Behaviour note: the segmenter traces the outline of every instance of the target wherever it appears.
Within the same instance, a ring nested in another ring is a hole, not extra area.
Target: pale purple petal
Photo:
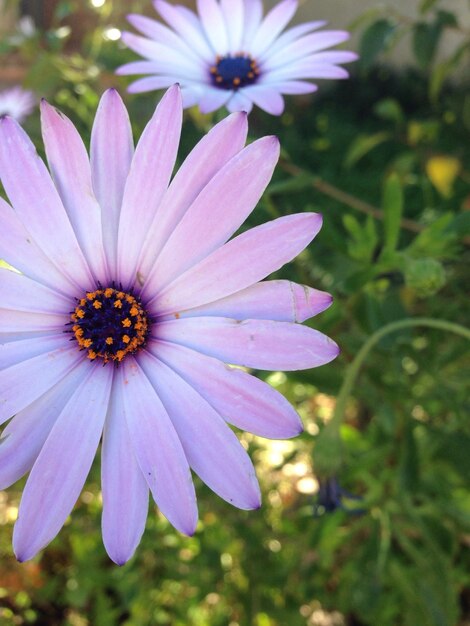
[[[130,84],[127,90],[130,93],[142,93],[150,91],[158,90],[163,88],[167,88],[175,83],[175,76],[152,76],[150,77],[145,77],[137,80]]]
[[[178,317],[188,317],[211,316],[228,317],[239,320],[248,319],[263,319],[290,322],[302,322],[326,310],[332,303],[331,294],[285,280],[272,280],[260,282],[234,294],[211,303],[178,313]]]
[[[41,333],[54,334],[63,332],[65,323],[67,322],[69,317],[62,314],[51,314],[24,312],[15,310],[0,308],[0,333]]]
[[[2,225],[0,229],[0,258],[5,260],[11,265],[32,279],[54,288],[63,293],[72,296],[76,295],[76,287],[48,258],[35,242],[14,211],[7,203],[0,198],[0,221]]]
[[[2,308],[27,312],[35,312],[51,314],[63,313],[65,316],[73,308],[74,302],[70,297],[67,297],[50,288],[43,285],[19,273],[4,268],[0,268],[0,282],[2,290],[2,294],[0,303]]]
[[[155,339],[172,342],[188,347],[228,363],[256,369],[294,371],[316,367],[332,361],[339,353],[338,346],[329,338],[316,330],[297,324],[263,320],[248,320],[240,321],[227,318],[207,317],[199,317],[168,321],[155,324],[153,328],[153,335]]]
[[[149,230],[139,263],[139,275],[145,280],[155,260],[170,236],[191,204],[202,190],[223,166],[236,154],[242,149],[245,143],[248,129],[246,116],[241,112],[226,118],[211,129],[194,148],[178,170],[165,195]]]
[[[93,280],[57,191],[44,164],[37,154],[33,144],[21,128],[10,118],[0,118],[0,177],[8,196],[20,219],[43,251],[71,280],[86,288]]]
[[[24,409],[11,420],[3,431],[0,440],[0,489],[5,489],[18,480],[31,469],[57,418],[70,398],[89,367],[88,363],[83,362],[60,382],[37,400]]]
[[[287,95],[293,95],[308,94],[316,92],[319,88],[314,84],[302,81],[292,81],[294,80],[278,81],[275,80],[271,82],[267,79],[263,79],[262,84],[271,87],[280,93]]]
[[[161,68],[160,64],[150,61],[133,61],[123,65],[116,69],[115,73],[118,75],[147,74],[154,74],[159,72]]]
[[[30,559],[56,536],[76,502],[90,469],[100,439],[107,410],[113,375],[113,368],[104,368],[97,364],[89,364],[89,374],[77,387],[75,392],[59,416],[34,465],[23,492],[13,536],[14,551],[19,561],[24,561]]]
[[[260,63],[286,46],[306,34],[319,29],[328,23],[325,21],[312,21],[297,25],[293,27],[281,34],[263,54],[259,55],[258,60]]]
[[[152,300],[150,304],[158,307],[158,315],[174,313],[220,299],[248,287],[261,280],[290,261],[306,247],[320,230],[322,221],[321,215],[314,213],[304,213],[282,217],[252,229],[236,237],[210,255],[179,277]]]
[[[253,107],[253,102],[247,97],[243,94],[243,90],[238,90],[240,91],[235,92],[232,97],[228,102],[226,106],[229,112],[242,112],[250,113]]]
[[[244,87],[242,90],[244,95],[254,102],[258,107],[273,115],[280,115],[283,113],[285,104],[283,98],[277,90],[269,86],[261,84]]]
[[[254,35],[255,35],[261,23],[263,16],[263,5],[261,0],[244,0],[244,22],[243,37],[241,47],[241,51],[250,51]]]
[[[101,461],[102,494],[103,500],[102,525],[103,540],[107,553],[116,564],[122,565],[130,559],[139,543],[145,528],[149,501],[149,489],[135,457],[125,419],[123,393],[120,377],[115,375],[112,389],[109,408],[104,428]]]
[[[233,92],[229,90],[221,89],[213,87],[206,87],[199,101],[199,106],[201,113],[206,114],[213,112],[223,106],[230,98]]]
[[[76,347],[68,348],[66,344],[64,347],[44,353],[6,368],[0,372],[0,424],[9,419],[34,401],[63,379],[66,374],[72,370],[83,357]]]
[[[105,254],[103,245],[100,208],[94,196],[92,185],[90,164],[87,152],[79,133],[68,118],[43,100],[41,104],[41,122],[43,139],[50,171],[79,243],[93,275],[95,281],[104,282],[109,278]]]
[[[160,102],[152,118],[146,127],[137,146],[132,162],[130,172],[125,187],[119,226],[118,243],[118,275],[125,289],[134,284],[136,277],[136,266],[143,244],[156,211],[167,188],[174,166],[180,137],[182,121],[182,104],[179,88],[175,86],[167,91]]]
[[[229,50],[230,53],[236,53],[241,51],[241,46],[243,38],[244,14],[244,0],[221,0],[220,6],[223,15],[228,38]]]
[[[215,0],[196,0],[196,3],[200,19],[207,39],[211,45],[215,55],[226,55],[229,51],[229,42],[225,22],[219,3]]]
[[[122,40],[129,48],[160,67],[160,71],[167,73],[170,71],[179,73],[180,76],[196,80],[204,80],[207,76],[206,68],[204,62],[193,55],[180,53],[155,41],[127,32],[122,32]]]
[[[197,55],[197,49],[191,47],[188,42],[179,36],[172,30],[166,27],[159,22],[150,18],[136,14],[129,14],[126,19],[138,30],[144,35],[155,41],[157,41],[163,45],[178,52],[180,54],[186,56],[191,56],[195,51]]]
[[[298,414],[290,404],[281,394],[264,382],[237,368],[232,368],[219,361],[178,345],[161,342],[151,342],[149,349],[198,392],[224,419],[238,428],[251,432],[259,436],[275,439],[284,439],[294,437],[302,432],[302,425]]]
[[[271,178],[276,163],[279,157],[279,143],[276,137],[264,137],[248,146],[236,155],[222,168],[199,194],[171,235],[152,269],[149,278],[144,287],[143,293],[151,293],[164,286],[226,242],[242,224],[255,207]]]
[[[266,72],[265,79],[266,83],[274,84],[279,81],[302,79],[344,79],[348,78],[349,74],[344,68],[324,63],[315,63],[315,54],[311,57],[307,57],[294,62],[272,71]]]
[[[242,509],[254,509],[260,507],[260,493],[253,466],[247,454],[234,434],[214,409],[189,385],[169,368],[145,351],[139,357],[139,361],[171,418],[183,446],[187,458],[192,468],[207,485],[220,496],[235,506]]]
[[[336,50],[332,51],[327,51],[319,52],[315,53],[315,59],[317,63],[324,62],[328,64],[332,64],[349,63],[358,60],[358,55],[353,52],[341,50]]]
[[[325,31],[323,32],[309,34],[296,40],[268,57],[263,63],[262,67],[264,71],[272,70],[283,66],[301,58],[309,56],[320,51],[348,40],[350,36],[346,31]],[[356,54],[351,59],[351,53],[347,53],[344,57],[347,61],[333,61],[334,56],[329,60],[320,58],[318,62],[324,61],[331,64],[355,60]],[[343,58],[339,51],[335,51],[335,55],[340,55],[336,58]]]
[[[182,100],[184,108],[188,108],[196,105],[199,101],[204,91],[204,85],[194,85],[186,87],[185,85],[182,85],[181,92]]]
[[[284,29],[293,17],[298,7],[298,0],[282,0],[266,15],[254,37],[250,47],[251,54],[256,58],[263,54],[263,53]]]
[[[193,535],[197,524],[197,503],[190,470],[183,448],[170,418],[146,375],[134,359],[128,358],[123,363],[119,373],[119,381],[121,385],[126,421],[137,460],[154,498],[159,508],[172,525],[185,534]]]
[[[134,150],[131,125],[127,111],[119,95],[116,90],[110,89],[103,94],[98,107],[93,126],[91,136],[90,157],[93,189],[101,209],[101,215],[103,235],[103,243],[106,253],[110,272],[115,275],[117,262],[117,241],[119,220],[125,183],[129,172]]]
[[[63,333],[48,336],[38,337],[31,338],[31,337],[9,342],[0,342],[0,379],[1,377],[1,372],[9,367],[42,354],[58,350],[62,347],[67,347],[67,340]]]
[[[203,33],[199,20],[193,20],[189,11],[177,10],[183,7],[176,7],[169,3],[162,0],[154,0],[154,5],[157,11],[161,16],[181,37],[185,41],[191,42],[191,47],[207,62],[212,63],[214,59],[214,54]]]

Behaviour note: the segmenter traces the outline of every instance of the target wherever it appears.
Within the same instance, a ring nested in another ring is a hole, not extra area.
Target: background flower
[[[310,79],[347,79],[348,73],[338,65],[358,59],[354,52],[326,50],[350,38],[346,31],[316,31],[326,24],[321,21],[304,23],[284,31],[297,10],[298,0],[283,0],[263,18],[263,6],[261,0],[197,0],[198,16],[184,6],[174,6],[164,0],[155,0],[154,6],[169,27],[147,17],[133,14],[128,16],[128,20],[144,37],[125,32],[122,36],[124,43],[147,60],[128,63],[118,69],[117,74],[149,74],[131,84],[128,91],[136,93],[164,88],[177,81],[182,87],[185,108],[198,104],[202,113],[209,113],[225,105],[229,111],[251,111],[253,104],[274,115],[280,115],[284,109],[283,94],[304,94],[314,92],[317,88]]]
[[[26,117],[30,115],[36,106],[37,102],[36,98],[32,91],[25,90],[20,86],[15,86],[10,88],[0,91],[0,115],[9,115],[14,118],[19,122],[22,122]]]
[[[302,430],[298,414],[278,392],[244,371],[227,367],[225,363],[251,368],[296,370],[326,364],[339,353],[335,343],[320,333],[299,323],[331,305],[330,295],[286,281],[259,282],[301,252],[321,228],[321,217],[314,213],[290,215],[249,230],[228,241],[253,210],[270,179],[280,151],[275,137],[265,137],[244,148],[247,130],[246,114],[237,113],[220,123],[193,149],[170,184],[181,132],[182,104],[179,87],[173,87],[166,93],[133,153],[130,125],[124,105],[114,90],[102,97],[91,136],[91,164],[81,139],[71,122],[46,103],[42,104],[42,131],[52,179],[27,136],[10,117],[0,122],[0,177],[13,207],[1,200],[0,255],[23,273],[0,269],[3,295],[0,312],[0,422],[15,416],[3,432],[0,450],[0,487],[5,488],[31,469],[24,491],[14,532],[14,548],[19,560],[29,559],[57,534],[79,496],[103,432],[102,472],[104,544],[112,559],[121,564],[131,556],[143,532],[147,514],[149,489],[162,512],[179,531],[193,535],[198,515],[190,467],[220,496],[243,510],[260,507],[260,493],[251,460],[226,422],[266,437],[291,438]]]

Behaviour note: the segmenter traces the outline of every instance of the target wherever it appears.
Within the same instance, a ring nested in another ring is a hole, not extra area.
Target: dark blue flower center
[[[137,297],[114,287],[103,288],[99,287],[96,291],[86,293],[84,297],[77,301],[77,305],[71,315],[71,322],[67,325],[73,327],[68,331],[73,334],[72,339],[76,340],[80,349],[87,351],[87,357],[91,360],[101,359],[106,363],[111,362],[120,363],[126,355],[135,353],[145,344],[148,334],[150,324],[148,316]]]
[[[259,69],[256,62],[251,56],[242,54],[237,54],[233,56],[229,55],[222,57],[217,57],[215,65],[210,68],[210,72],[213,85],[226,90],[234,90],[255,83],[259,76]]]

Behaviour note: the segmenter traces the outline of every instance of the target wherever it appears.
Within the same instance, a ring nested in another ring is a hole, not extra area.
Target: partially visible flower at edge
[[[90,156],[72,122],[43,101],[42,130],[51,176],[22,128],[9,117],[0,118],[0,177],[12,206],[0,198],[0,257],[22,273],[0,268],[0,424],[10,420],[2,434],[0,449],[0,489],[8,487],[29,471],[12,540],[19,561],[30,559],[56,536],[78,498],[102,439],[103,540],[109,556],[120,565],[131,557],[145,528],[149,490],[163,515],[180,531],[190,536],[196,529],[198,514],[191,469],[217,494],[241,510],[260,507],[260,491],[251,460],[227,423],[273,440],[294,437],[303,430],[298,414],[281,394],[258,378],[228,364],[263,370],[299,370],[328,363],[338,355],[338,346],[323,334],[299,323],[326,309],[332,303],[330,294],[284,280],[262,281],[302,251],[321,229],[322,218],[314,212],[285,216],[232,237],[257,204],[272,175],[280,151],[276,137],[264,137],[246,146],[247,115],[236,112],[215,126],[193,149],[170,183],[179,144],[183,113],[180,89],[175,85],[164,96],[134,149],[128,113],[116,91],[108,90],[101,100],[92,131]]]
[[[7,37],[7,41],[10,45],[15,46],[20,46],[26,41],[36,36],[38,32],[35,25],[33,18],[30,16],[23,16],[17,23],[15,32]]]
[[[312,21],[284,30],[296,12],[298,0],[283,0],[263,18],[262,0],[197,0],[197,15],[183,5],[174,6],[164,0],[154,0],[154,6],[169,27],[149,18],[134,14],[128,15],[128,20],[144,37],[124,31],[122,39],[126,45],[146,60],[129,63],[118,68],[117,73],[121,75],[145,74],[149,75],[132,83],[128,89],[132,94],[162,89],[176,82],[182,86],[184,106],[189,107],[198,104],[202,113],[210,113],[225,105],[230,112],[243,110],[249,113],[254,105],[274,115],[280,115],[284,109],[283,94],[305,94],[315,92],[318,86],[308,81],[312,79],[343,79],[348,77],[347,71],[338,65],[356,60],[358,56],[354,52],[326,50],[350,38],[346,31],[316,31],[325,25],[325,21]]]
[[[21,86],[14,86],[0,91],[0,116],[9,115],[21,123],[28,116],[32,113],[37,104],[37,99],[32,91],[23,89]]]

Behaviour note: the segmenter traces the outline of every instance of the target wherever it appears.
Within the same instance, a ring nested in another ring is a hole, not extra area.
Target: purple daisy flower
[[[22,273],[1,268],[2,301],[0,311],[0,424],[14,416],[3,431],[0,448],[0,489],[9,486],[30,470],[13,536],[15,553],[20,561],[31,558],[57,534],[79,496],[102,436],[103,541],[111,558],[120,565],[131,557],[145,528],[149,490],[161,511],[179,531],[191,535],[197,525],[197,507],[191,469],[216,493],[241,510],[260,507],[260,492],[251,460],[227,423],[269,438],[292,438],[302,430],[298,414],[278,392],[249,373],[225,364],[261,369],[290,370],[315,367],[333,360],[339,351],[335,343],[320,333],[299,323],[331,305],[329,294],[283,280],[259,282],[301,252],[321,228],[321,216],[314,213],[289,215],[252,229],[229,240],[256,205],[270,179],[279,154],[277,138],[265,137],[244,148],[247,132],[246,114],[237,112],[219,123],[196,145],[170,183],[183,121],[180,89],[175,85],[165,94],[134,151],[128,114],[116,90],[104,93],[93,125],[90,160],[77,130],[66,117],[44,102],[42,108],[42,129],[51,176],[24,131],[9,117],[0,121],[0,177],[12,206],[0,199],[0,256]]]
[[[176,82],[181,83],[184,106],[189,107],[198,104],[202,113],[209,113],[223,106],[231,112],[242,111],[250,112],[254,104],[273,115],[280,115],[284,109],[284,100],[281,94],[303,94],[315,92],[317,88],[309,79],[341,79],[349,77],[347,71],[337,65],[357,60],[357,54],[346,51],[327,51],[331,47],[348,40],[349,34],[344,31],[316,31],[327,23],[323,21],[308,22],[283,31],[297,10],[298,0],[283,0],[263,18],[262,0],[197,0],[198,15],[183,6],[174,6],[164,0],[154,0],[154,6],[169,27],[147,17],[133,14],[128,16],[129,21],[144,37],[126,32],[121,37],[128,47],[146,59],[121,66],[116,72],[121,75],[148,74],[129,86],[130,93],[146,92],[167,87]]]
[[[9,115],[14,118],[19,122],[21,122],[32,113],[37,103],[36,98],[32,91],[26,90],[19,86],[14,86],[0,92],[0,116],[5,115]]]

